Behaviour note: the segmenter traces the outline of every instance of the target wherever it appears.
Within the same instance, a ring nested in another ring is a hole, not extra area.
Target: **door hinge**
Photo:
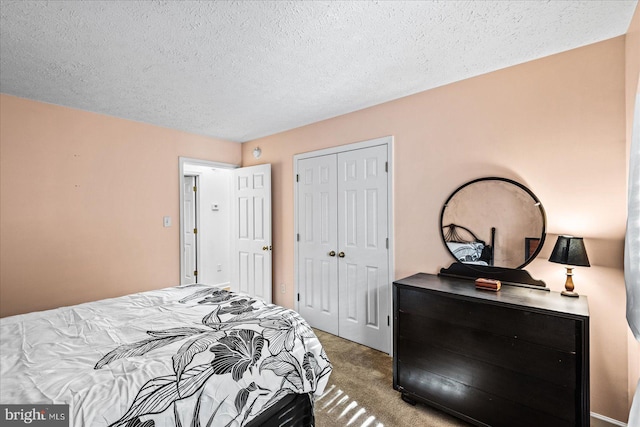
[[[297,233],[297,240],[299,243],[300,239],[300,235],[301,234]]]
[[[385,162],[385,172],[388,172],[388,162]]]
[[[194,193],[195,192],[197,192],[197,188],[195,185],[193,188]]]
[[[386,249],[389,249],[389,238],[386,238]]]
[[[195,275],[193,276],[196,276],[198,275],[198,272],[196,271],[195,270],[193,274]]]
[[[197,228],[194,228],[193,233],[196,234],[197,234]]]
[[[300,299],[300,295],[298,292],[297,296],[297,300],[299,303]]]
[[[387,316],[387,325],[390,326],[390,316]]]
[[[296,182],[299,182],[299,174],[296,174]]]

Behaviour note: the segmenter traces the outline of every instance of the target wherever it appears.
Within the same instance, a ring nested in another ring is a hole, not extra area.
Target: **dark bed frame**
[[[315,420],[312,401],[313,397],[309,394],[298,394],[292,393],[287,395],[274,404],[248,423],[245,427],[313,427],[315,424]]]
[[[480,239],[469,229],[463,226],[451,223],[442,227],[442,236],[446,246],[446,242],[465,243],[479,243],[484,244],[485,248],[480,259],[481,261],[485,261],[489,266],[493,266],[494,258],[495,239],[496,227],[491,227],[490,240],[489,246],[484,240]],[[459,228],[470,235],[473,239],[466,238],[458,232]]]

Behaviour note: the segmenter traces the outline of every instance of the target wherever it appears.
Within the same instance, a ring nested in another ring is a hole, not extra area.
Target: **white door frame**
[[[180,284],[184,276],[186,267],[184,264],[182,253],[184,249],[184,214],[184,175],[185,165],[194,165],[222,169],[235,169],[240,167],[240,165],[219,162],[215,162],[199,159],[184,157],[179,157],[179,209],[180,207],[179,218],[180,270],[180,275],[178,279],[178,284]],[[199,238],[197,240],[199,243]]]
[[[388,210],[387,214],[389,241],[388,263],[389,281],[389,304],[388,311],[390,331],[393,331],[393,317],[392,313],[393,305],[392,284],[394,280],[394,261],[393,198],[393,158],[392,156],[394,139],[392,135],[378,138],[329,148],[294,155],[293,162],[294,212],[294,301],[295,310],[299,312],[299,302],[297,296],[299,291],[298,286],[298,243],[296,234],[298,229],[298,188],[295,178],[299,173],[297,165],[300,159],[315,157],[383,145],[387,145],[387,158],[388,164],[387,183],[388,189],[387,202]],[[393,351],[393,333],[389,333],[389,354],[392,355]]]

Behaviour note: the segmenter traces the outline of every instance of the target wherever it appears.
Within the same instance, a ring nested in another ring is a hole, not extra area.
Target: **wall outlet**
[[[283,283],[281,283],[280,286],[280,292],[284,294],[285,292],[286,294],[286,285]]]
[[[170,227],[172,225],[171,218],[170,216],[164,216],[163,219],[163,223],[164,227]]]

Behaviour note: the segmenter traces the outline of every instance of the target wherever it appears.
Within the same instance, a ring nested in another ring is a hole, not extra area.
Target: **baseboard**
[[[605,416],[592,412],[590,413],[591,419],[591,427],[614,427],[612,426],[621,427],[627,427],[627,424]]]
[[[221,289],[229,291],[231,290],[231,287],[230,282],[222,282],[224,283],[219,283],[212,286],[216,287],[221,288]]]
[[[200,283],[198,282],[194,284],[196,284],[202,285],[209,286],[222,289],[222,290],[226,290],[230,291],[231,290],[231,286],[230,282],[224,282],[212,285],[208,283]],[[193,285],[193,284],[187,284],[183,285],[179,286],[184,286]]]

